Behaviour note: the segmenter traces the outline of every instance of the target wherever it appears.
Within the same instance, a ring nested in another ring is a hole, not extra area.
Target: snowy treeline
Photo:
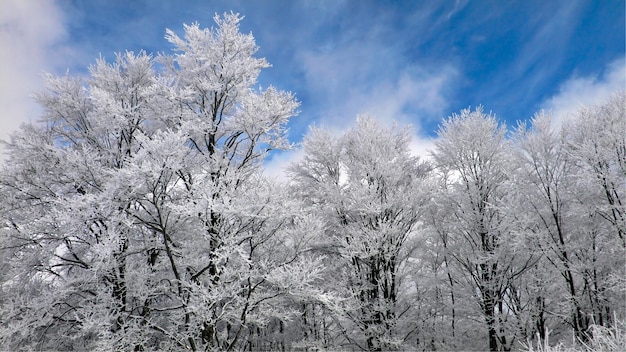
[[[8,156],[0,177],[2,349],[138,351],[165,350],[510,350],[538,340],[592,346],[598,326],[622,330],[625,317],[626,181],[626,120],[624,91],[599,106],[583,107],[562,126],[554,126],[549,115],[538,114],[528,123],[509,129],[481,109],[465,110],[442,121],[433,153],[426,161],[410,154],[411,133],[405,126],[386,126],[367,116],[358,117],[354,128],[339,137],[323,129],[312,129],[303,141],[304,157],[288,169],[289,182],[282,183],[262,176],[263,161],[270,150],[291,148],[284,128],[299,106],[292,94],[274,88],[254,89],[259,72],[270,64],[254,56],[257,48],[252,35],[239,33],[239,15],[216,16],[215,29],[186,26],[183,38],[168,30],[165,38],[175,47],[173,55],[119,54],[115,62],[96,61],[87,77],[47,77],[47,88],[36,97],[45,110],[45,124],[23,126],[6,145]]]

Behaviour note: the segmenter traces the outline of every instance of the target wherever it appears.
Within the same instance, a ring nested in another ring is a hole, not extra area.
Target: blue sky
[[[0,92],[1,135],[3,139],[23,121],[36,121],[40,110],[27,96],[41,87],[41,72],[83,74],[100,54],[111,61],[117,51],[169,52],[171,47],[163,38],[167,27],[181,34],[183,23],[199,22],[204,27],[213,26],[213,14],[232,10],[245,16],[240,29],[253,33],[260,48],[257,56],[265,57],[273,66],[260,74],[259,85],[272,85],[294,92],[301,103],[300,114],[290,124],[290,138],[297,143],[312,123],[340,131],[349,128],[358,113],[370,113],[382,120],[413,124],[415,131],[414,149],[421,154],[430,146],[440,119],[471,106],[482,105],[509,125],[528,118],[541,109],[551,110],[561,121],[579,105],[599,102],[625,85],[625,0],[579,1],[575,0],[471,1],[377,1],[371,0],[303,1],[219,1],[93,0],[89,1],[1,0],[0,5],[0,49],[2,88]]]

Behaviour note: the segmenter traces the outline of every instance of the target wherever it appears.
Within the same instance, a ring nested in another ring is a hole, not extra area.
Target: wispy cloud
[[[581,3],[572,1],[563,3],[541,14],[537,14],[536,19],[528,26],[532,29],[527,32],[522,31],[521,34],[530,36],[522,41],[518,57],[514,61],[512,66],[508,73],[508,81],[502,83],[520,86],[513,98],[520,102],[529,104],[537,91],[542,89],[553,77],[566,58],[566,47],[570,42],[577,23],[576,19],[582,9]]]
[[[516,3],[457,0],[448,2],[402,2],[366,0],[315,1],[311,0],[268,0],[261,2],[222,0],[211,1],[191,0],[186,2],[137,0],[130,2],[103,0],[82,1],[24,0],[0,0],[0,69],[2,81],[0,91],[0,138],[4,138],[22,122],[38,120],[40,110],[28,94],[41,88],[40,74],[45,70],[61,76],[68,67],[72,74],[81,73],[101,54],[111,61],[114,52],[144,49],[149,52],[169,52],[170,47],[163,39],[165,27],[181,33],[183,23],[199,22],[202,26],[211,27],[213,14],[234,11],[243,14],[242,31],[253,32],[260,47],[259,54],[275,66],[261,73],[259,84],[293,91],[302,102],[301,113],[290,125],[292,142],[298,142],[311,124],[332,129],[340,133],[351,127],[357,114],[368,113],[384,121],[397,120],[401,125],[412,124],[416,132],[416,146],[427,146],[440,119],[460,109],[481,104],[513,124],[515,120],[528,118],[539,108],[550,108],[558,115],[572,104],[588,103],[590,96],[605,96],[602,90],[612,91],[623,86],[623,60],[608,67],[605,73],[600,73],[602,66],[624,53],[624,5],[617,2],[551,2],[531,0]]]
[[[542,105],[543,109],[552,113],[556,125],[560,125],[565,121],[583,105],[593,105],[601,103],[607,100],[615,92],[626,90],[626,60],[622,58],[608,64],[603,73],[599,75],[583,76],[574,75],[560,85],[558,93],[554,96],[546,100]]]
[[[305,49],[298,53],[296,60],[302,63],[303,76],[312,110],[312,119],[322,124],[344,128],[351,124],[358,114],[369,113],[384,121],[394,120],[405,123],[419,123],[420,119],[438,118],[448,107],[446,96],[446,89],[457,74],[457,69],[451,64],[441,60],[435,67],[431,63],[423,62],[417,57],[408,58],[405,53],[406,47],[396,44],[390,33],[394,31],[392,23],[382,20],[374,26],[357,27],[345,32],[337,33],[332,39],[319,46]],[[307,107],[307,101],[303,101],[303,108]]]
[[[469,0],[455,0],[455,3],[452,9],[448,12],[446,16],[447,20],[450,20],[454,14],[455,14],[464,8],[466,7],[469,2]]]
[[[304,156],[304,152],[302,148],[297,148],[292,150],[273,153],[272,158],[268,160],[264,164],[264,175],[269,178],[277,181],[284,182],[289,179],[286,171],[289,166],[301,160]]]
[[[35,102],[31,99],[30,95],[42,87],[42,74],[44,70],[56,70],[61,63],[62,59],[69,56],[69,48],[63,44],[67,34],[64,25],[63,16],[55,2],[47,0],[43,1],[1,0],[0,5],[0,70],[0,139],[8,140],[11,132],[18,128],[20,124],[30,121],[37,121],[42,111]]]

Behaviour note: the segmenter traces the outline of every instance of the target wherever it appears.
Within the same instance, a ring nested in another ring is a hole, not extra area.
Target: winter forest
[[[302,143],[303,157],[288,167],[286,182],[264,176],[264,159],[274,150],[294,148],[287,138],[287,122],[299,112],[296,95],[271,87],[257,88],[257,76],[270,63],[255,56],[257,49],[253,35],[239,32],[239,15],[227,14],[215,17],[215,27],[185,26],[183,37],[167,30],[173,54],[122,53],[114,62],[95,61],[86,77],[47,75],[47,88],[35,96],[45,111],[41,124],[24,125],[6,144],[7,156],[0,175],[1,350],[108,351],[223,351],[554,350],[619,350],[626,341],[626,133],[625,92],[617,92],[601,105],[581,107],[564,123],[556,124],[548,113],[539,113],[526,123],[508,127],[479,107],[461,111],[441,121],[433,151],[420,159],[410,152],[411,130],[406,126],[387,124],[368,116],[358,116],[353,128],[340,135],[320,127],[310,128]]]

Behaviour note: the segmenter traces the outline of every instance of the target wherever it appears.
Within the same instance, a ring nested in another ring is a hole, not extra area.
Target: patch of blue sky
[[[144,50],[149,53],[170,52],[170,45],[163,39],[166,27],[182,34],[182,24],[196,22],[205,27],[213,26],[213,14],[231,11],[245,15],[240,30],[253,33],[260,48],[258,56],[264,57],[274,66],[260,73],[259,84],[264,87],[271,85],[294,92],[301,102],[300,113],[290,124],[290,138],[297,143],[312,124],[341,131],[352,125],[357,114],[369,113],[381,119],[413,124],[417,137],[426,140],[433,137],[441,119],[470,106],[482,105],[510,125],[529,118],[541,108],[563,109],[566,104],[589,103],[585,97],[593,96],[599,99],[611,91],[624,88],[624,81],[625,31],[625,0],[517,0],[509,1],[487,0],[474,1],[308,0],[216,1],[86,0],[52,2],[66,34],[44,52],[54,65],[24,66],[19,68],[63,74],[68,67],[71,73],[83,74],[99,55],[113,62],[116,52]],[[28,9],[34,17],[43,16],[34,0],[4,0],[35,4]],[[31,91],[39,88],[40,82],[32,81]],[[2,35],[11,35],[4,26]],[[591,94],[590,89],[604,93]]]

